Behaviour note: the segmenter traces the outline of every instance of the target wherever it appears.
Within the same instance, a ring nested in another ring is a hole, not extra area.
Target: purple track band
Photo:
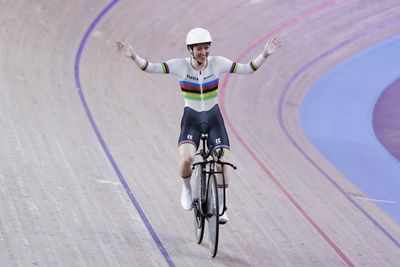
[[[81,56],[86,43],[91,33],[101,19],[119,0],[114,0],[108,4],[92,22],[89,27],[86,31],[80,43],[75,59],[75,64],[74,69],[76,85],[78,93],[86,114],[98,140],[111,164],[121,183],[125,189],[132,203],[136,209],[146,227],[160,251],[167,262],[169,266],[175,266],[174,262],[173,262],[158,236],[135,197],[127,182],[114,159],[111,154],[109,149],[104,140],[100,131],[99,130],[88,105],[81,85],[79,73],[79,69]]]

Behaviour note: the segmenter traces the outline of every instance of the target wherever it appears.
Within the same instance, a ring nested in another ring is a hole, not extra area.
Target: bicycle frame
[[[202,157],[203,160],[195,163],[192,165],[193,170],[197,165],[201,165],[201,175],[202,173],[201,182],[201,192],[199,197],[200,205],[200,212],[202,216],[206,217],[206,218],[211,216],[209,214],[205,214],[204,210],[204,205],[203,205],[207,198],[205,189],[210,185],[208,184],[210,179],[205,179],[214,174],[221,174],[222,178],[223,190],[223,207],[222,211],[219,216],[223,215],[227,209],[226,206],[226,194],[225,189],[226,191],[225,175],[223,170],[225,165],[231,166],[232,168],[236,169],[236,166],[228,162],[222,162],[218,156],[217,160],[212,159],[208,160],[209,157],[212,156],[213,148],[207,151],[206,142],[208,138],[208,133],[201,133],[202,148],[198,154]],[[221,165],[221,171],[216,171],[215,168],[216,163]],[[206,180],[208,182],[206,188],[205,184]],[[207,170],[207,165],[208,167],[209,170]]]
[[[194,208],[194,217],[196,240],[199,245],[202,241],[204,233],[205,218],[207,219],[209,231],[208,231],[210,243],[209,247],[212,257],[216,256],[218,248],[219,228],[220,223],[219,218],[226,212],[226,187],[224,171],[224,166],[227,165],[237,169],[233,164],[227,162],[223,162],[220,160],[223,155],[223,150],[219,150],[217,155],[211,155],[214,151],[212,147],[207,151],[206,143],[208,139],[207,131],[201,131],[201,135],[202,149],[195,155],[201,155],[202,161],[197,162],[192,165],[192,169],[196,169],[195,175],[196,179],[195,184],[195,191],[197,195],[195,197],[192,204]],[[222,202],[219,198],[218,189],[218,184],[216,174],[220,174],[222,178],[223,189]],[[216,164],[221,164],[221,171],[216,171]],[[223,207],[219,207],[220,202]],[[209,160],[210,156],[214,156]]]

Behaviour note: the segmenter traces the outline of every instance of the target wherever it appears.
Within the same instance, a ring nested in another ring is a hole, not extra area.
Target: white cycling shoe
[[[183,180],[182,190],[181,199],[181,204],[184,209],[188,211],[189,211],[193,208],[192,203],[192,193],[190,181],[190,178],[186,178],[184,179]]]
[[[223,213],[222,212],[223,206],[223,190],[224,189],[220,188],[218,190],[219,214]],[[223,215],[219,217],[219,224],[226,224],[229,220],[229,219],[227,215],[227,211],[226,209]],[[225,193],[227,193],[227,190],[225,190]]]

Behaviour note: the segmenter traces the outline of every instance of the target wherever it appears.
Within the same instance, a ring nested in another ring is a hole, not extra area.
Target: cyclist
[[[183,182],[181,198],[181,205],[186,210],[191,210],[192,206],[192,192],[190,182],[192,171],[191,167],[200,142],[200,133],[198,127],[200,123],[205,122],[209,125],[209,133],[208,146],[214,150],[220,148],[224,150],[223,158],[220,160],[226,160],[230,146],[228,137],[220,111],[217,99],[219,76],[223,73],[228,73],[249,74],[255,72],[264,62],[281,44],[280,39],[276,37],[269,40],[266,44],[261,54],[247,64],[242,64],[234,62],[222,56],[210,56],[212,38],[208,30],[201,28],[194,28],[188,32],[186,39],[186,46],[192,57],[171,59],[163,63],[151,63],[139,56],[128,43],[119,41],[115,43],[116,49],[127,57],[132,59],[141,70],[151,73],[169,74],[173,74],[178,77],[181,89],[185,102],[184,112],[181,123],[181,131],[178,144],[179,159],[179,171]],[[220,201],[222,200],[223,188],[221,179],[218,179],[218,192]],[[220,218],[220,223],[226,223],[228,219],[226,212]],[[225,186],[228,187],[228,175],[225,175]],[[223,173],[227,174],[225,168]],[[221,209],[223,204],[220,202]]]

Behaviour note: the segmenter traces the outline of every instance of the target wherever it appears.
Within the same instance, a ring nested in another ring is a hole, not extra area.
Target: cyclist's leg
[[[188,143],[181,143],[178,148],[179,158],[179,170],[180,176],[184,179],[190,178],[192,171],[192,165],[194,160],[196,149],[195,145],[191,143],[187,142]]]
[[[192,210],[192,193],[190,181],[192,171],[191,167],[194,159],[196,148],[193,144],[189,143],[184,143],[179,146],[178,150],[179,152],[179,172],[183,182],[182,186],[181,203],[182,207],[186,210]]]
[[[213,147],[213,150],[219,149],[223,149],[224,153],[220,161],[227,161],[230,147],[229,139],[227,133],[222,116],[219,109],[218,105],[216,105],[208,112],[209,124],[210,128],[209,133],[208,145]],[[226,188],[229,183],[229,177],[228,170],[227,166],[224,166],[224,173],[225,183],[223,182],[221,174],[217,175],[217,179],[218,187],[221,188],[225,185]],[[217,164],[217,171],[221,171],[221,166]]]
[[[199,135],[196,128],[198,124],[199,117],[199,113],[193,110],[188,107],[185,107],[184,112],[181,123],[181,132],[179,138],[178,144],[179,160],[179,175],[183,178],[183,182],[181,200],[181,204],[184,209],[189,210],[192,208],[192,194],[190,182],[190,179],[192,171],[191,167],[194,160],[195,153],[199,142]]]
[[[217,175],[217,178],[218,188],[222,188],[224,185],[224,183],[226,188],[227,188],[229,184],[229,169],[231,169],[227,166],[224,166],[223,169],[225,181],[224,180],[223,182],[222,175]],[[223,155],[220,160],[224,162],[229,162],[229,156],[230,150],[226,148],[222,148],[224,152],[223,151]],[[216,164],[216,169],[218,172],[222,171],[222,166],[218,164]],[[216,158],[213,159],[217,160]]]
[[[230,170],[229,166],[221,166],[220,164],[216,164],[216,171],[220,172],[223,171],[223,177],[221,173],[216,175],[217,179],[217,183],[219,194],[219,199],[222,201],[223,190],[225,187],[225,191],[226,193],[228,187],[229,187]],[[224,161],[229,162],[229,155],[230,151],[229,149],[224,147],[225,148],[216,148],[219,149],[223,149],[223,156],[219,159],[224,162]],[[224,207],[222,206],[224,205],[220,205],[221,210]],[[216,156],[215,158],[214,156],[214,160],[217,160]],[[222,204],[222,202],[220,202],[220,204]]]
[[[229,183],[229,174],[230,168],[226,165],[222,167],[221,165],[217,164],[216,163],[216,167],[217,171],[221,171],[223,167],[223,171],[224,175],[223,174],[224,179],[222,178],[222,174],[215,175],[217,176],[218,195],[219,205],[219,211],[220,215],[223,211],[224,205],[224,189],[225,191],[225,199],[228,199],[227,198],[228,189]],[[219,217],[219,222],[222,224],[228,223],[229,219],[225,210],[225,212],[222,216]],[[229,149],[224,149],[224,153],[223,157],[219,160],[224,161],[228,161],[229,159]],[[225,204],[226,204],[226,200],[225,200]]]
[[[179,173],[182,178],[187,178],[191,176],[192,171],[191,167],[194,160],[195,153],[199,144],[200,140],[200,136],[197,129],[200,119],[200,113],[195,111],[189,107],[185,107],[184,112],[181,123],[181,131],[178,142],[179,162]]]

